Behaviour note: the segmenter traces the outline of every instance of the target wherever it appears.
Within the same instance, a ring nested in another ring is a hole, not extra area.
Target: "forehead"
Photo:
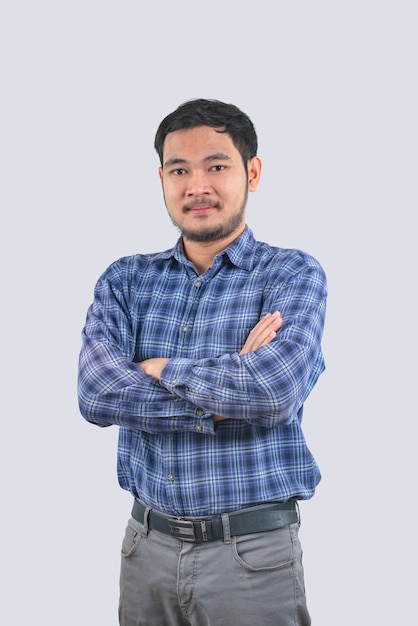
[[[209,154],[222,153],[226,155],[231,159],[240,158],[240,154],[235,147],[231,138],[227,133],[219,132],[214,128],[207,126],[198,126],[200,127],[182,129],[168,133],[164,141],[163,158],[164,163],[175,158],[188,161],[205,159]]]

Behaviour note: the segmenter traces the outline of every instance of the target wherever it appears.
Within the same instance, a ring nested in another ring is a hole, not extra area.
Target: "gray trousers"
[[[299,524],[292,524],[273,531],[234,537],[223,540],[197,544],[186,542],[152,530],[144,529],[140,523],[131,518],[128,523],[122,545],[120,588],[119,623],[123,626],[308,626],[311,622],[306,605],[302,561],[302,552],[298,536]]]

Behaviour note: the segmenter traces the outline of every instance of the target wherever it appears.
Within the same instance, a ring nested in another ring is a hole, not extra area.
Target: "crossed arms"
[[[270,428],[279,423],[288,423],[295,418],[324,367],[320,345],[325,314],[326,284],[323,272],[317,265],[300,263],[295,273],[288,272],[286,281],[277,277],[270,294],[262,303],[265,311],[276,311],[262,317],[249,334],[240,350],[197,359],[162,354],[139,362],[135,359],[136,341],[130,314],[129,290],[119,277],[124,276],[119,267],[106,274],[98,283],[93,304],[89,310],[84,330],[79,370],[79,404],[82,415],[89,421],[100,426],[117,425],[159,434],[188,430],[214,434],[214,421],[228,418],[242,420],[254,425]]]
[[[276,337],[277,332],[282,324],[282,318],[280,312],[277,311],[272,314],[268,314],[262,318],[250,332],[244,345],[239,353],[241,355],[255,350],[267,344]],[[169,360],[168,358],[156,357],[136,363],[144,373],[159,381],[160,381],[162,370]],[[227,418],[214,414],[212,419],[216,422]]]

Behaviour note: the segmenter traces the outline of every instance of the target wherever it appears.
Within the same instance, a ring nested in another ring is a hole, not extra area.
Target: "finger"
[[[262,346],[270,342],[276,335],[277,330],[281,327],[282,323],[281,314],[277,311],[271,315],[270,313],[260,320],[250,333],[240,353],[241,354],[251,351],[253,351]]]
[[[282,323],[282,319],[280,313],[277,312],[273,314],[269,314],[262,319],[254,328],[249,335],[250,341],[254,344],[263,342],[265,338],[269,336],[271,332],[277,331],[280,327]]]

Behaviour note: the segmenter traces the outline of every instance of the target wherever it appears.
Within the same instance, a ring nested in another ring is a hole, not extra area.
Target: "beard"
[[[209,226],[206,228],[193,229],[182,226],[175,221],[169,212],[170,219],[175,227],[180,231],[183,238],[189,241],[201,243],[205,243],[219,241],[227,238],[235,232],[242,223],[244,216],[247,202],[248,192],[247,192],[238,211],[233,215],[229,217],[227,221],[216,226]],[[217,210],[219,210],[219,205],[214,205]],[[185,207],[185,212],[191,207]]]

